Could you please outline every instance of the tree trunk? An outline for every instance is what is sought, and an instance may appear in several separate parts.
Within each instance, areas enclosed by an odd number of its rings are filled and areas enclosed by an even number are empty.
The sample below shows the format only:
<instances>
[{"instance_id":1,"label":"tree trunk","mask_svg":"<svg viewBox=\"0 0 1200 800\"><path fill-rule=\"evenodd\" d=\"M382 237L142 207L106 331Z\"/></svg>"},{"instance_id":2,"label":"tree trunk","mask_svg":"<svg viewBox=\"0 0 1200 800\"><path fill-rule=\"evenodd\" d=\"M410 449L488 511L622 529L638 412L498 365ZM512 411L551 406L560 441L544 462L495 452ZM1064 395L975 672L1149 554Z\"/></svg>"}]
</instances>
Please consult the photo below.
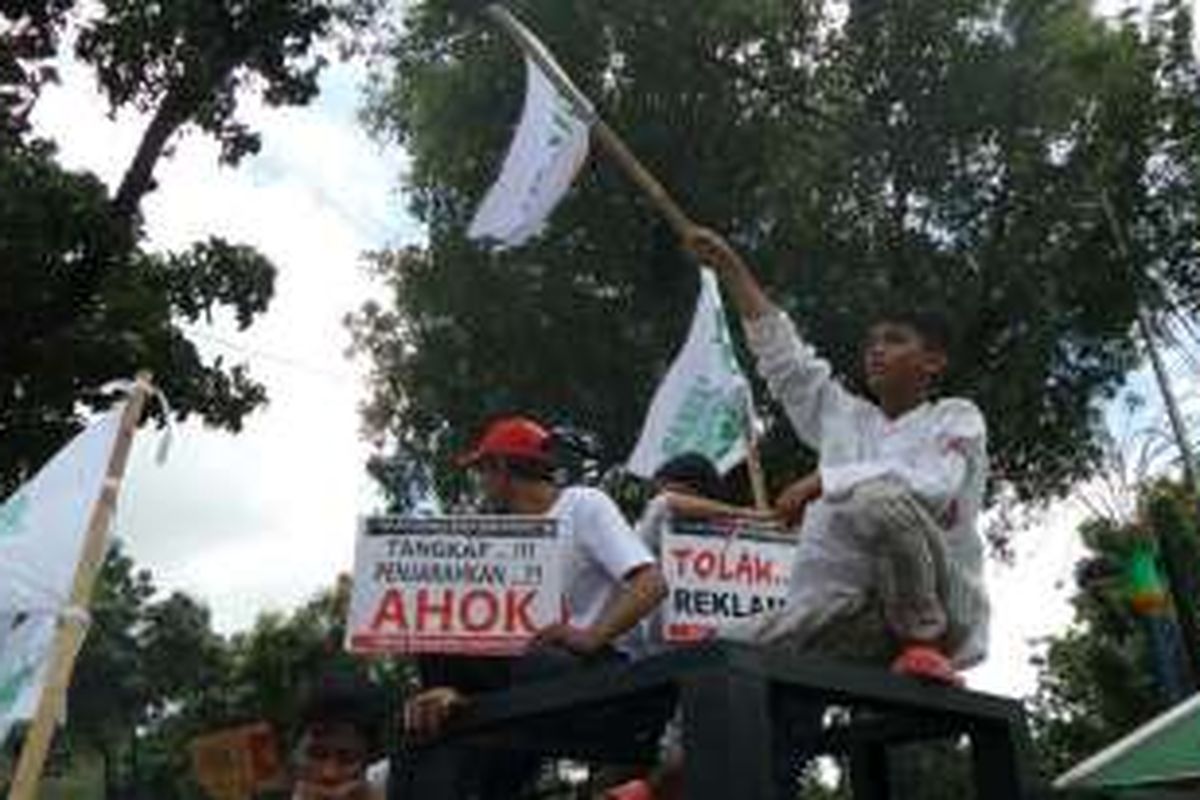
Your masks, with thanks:
<instances>
[{"instance_id":1,"label":"tree trunk","mask_svg":"<svg viewBox=\"0 0 1200 800\"><path fill-rule=\"evenodd\" d=\"M119 217L128 221L133 220L141 200L153 187L153 174L154 168L171 136L186 122L189 116L189 106L178 93L172 92L166 96L153 117L143 136L133 160L124 175L113 201L114 208Z\"/></svg>"}]
</instances>

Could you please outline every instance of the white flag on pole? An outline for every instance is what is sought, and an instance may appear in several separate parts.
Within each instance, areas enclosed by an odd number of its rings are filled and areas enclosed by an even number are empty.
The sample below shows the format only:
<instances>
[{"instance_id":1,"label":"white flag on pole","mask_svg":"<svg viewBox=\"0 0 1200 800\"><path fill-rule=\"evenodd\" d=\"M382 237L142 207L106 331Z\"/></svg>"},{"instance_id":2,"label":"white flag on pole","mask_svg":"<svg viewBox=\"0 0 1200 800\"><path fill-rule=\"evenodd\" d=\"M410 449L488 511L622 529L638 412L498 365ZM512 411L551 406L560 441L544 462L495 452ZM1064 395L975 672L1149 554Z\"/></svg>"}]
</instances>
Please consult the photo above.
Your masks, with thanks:
<instances>
[{"instance_id":1,"label":"white flag on pole","mask_svg":"<svg viewBox=\"0 0 1200 800\"><path fill-rule=\"evenodd\" d=\"M715 275L708 269L701 269L701 289L687 340L654 395L641 435L626 467L633 473L648 478L670 458L688 452L706 455L723 474L745 458L749 386L736 359Z\"/></svg>"},{"instance_id":2,"label":"white flag on pole","mask_svg":"<svg viewBox=\"0 0 1200 800\"><path fill-rule=\"evenodd\" d=\"M56 628L54 616L45 614L18 614L0 611L0 744L5 740L12 725L18 721L31 719L35 713L41 686L45 680L45 674Z\"/></svg>"},{"instance_id":3,"label":"white flag on pole","mask_svg":"<svg viewBox=\"0 0 1200 800\"><path fill-rule=\"evenodd\" d=\"M524 106L519 124L498 178L487 193L468 230L470 239L495 241L502 248L515 247L541 231L548 216L569 188L588 153L590 121L580 116L570 101L559 92L536 64L526 58L527 86Z\"/></svg>"},{"instance_id":4,"label":"white flag on pole","mask_svg":"<svg viewBox=\"0 0 1200 800\"><path fill-rule=\"evenodd\" d=\"M125 404L120 404L93 423L56 454L33 478L24 484L0 506L0 742L4 739L13 722L30 717L36 705L58 617L67 605L92 510L100 498Z\"/></svg>"}]
</instances>

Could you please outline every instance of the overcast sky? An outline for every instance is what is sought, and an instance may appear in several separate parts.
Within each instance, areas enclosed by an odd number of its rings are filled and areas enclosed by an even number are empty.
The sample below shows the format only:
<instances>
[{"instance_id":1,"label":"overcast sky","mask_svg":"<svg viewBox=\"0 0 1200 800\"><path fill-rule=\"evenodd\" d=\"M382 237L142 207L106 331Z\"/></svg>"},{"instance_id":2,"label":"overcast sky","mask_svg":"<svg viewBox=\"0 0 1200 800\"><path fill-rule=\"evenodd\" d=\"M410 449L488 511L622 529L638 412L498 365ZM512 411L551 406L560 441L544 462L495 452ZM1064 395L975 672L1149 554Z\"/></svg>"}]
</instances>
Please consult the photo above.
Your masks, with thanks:
<instances>
[{"instance_id":1,"label":"overcast sky","mask_svg":"<svg viewBox=\"0 0 1200 800\"><path fill-rule=\"evenodd\" d=\"M263 134L264 150L237 169L219 167L212 141L193 133L174 143L174 154L155 171L160 187L144 204L148 230L155 247L181 247L212 234L256 246L280 268L270 312L243 335L226 324L198 330L197 339L205 353L248 362L270 393L270 407L249 419L244 432L236 437L189 424L178 429L167 465L153 464L154 432L141 433L130 467L116 527L140 565L151 569L160 588L186 590L209 604L218 628L226 633L247 627L262 610L290 610L351 566L356 517L373 509L378 498L362 467L368 452L358 435L356 407L362 395L360 369L342 357L348 341L341 318L380 291L365 276L360 256L366 250L419 241L421 233L395 189L404 166L403 154L367 139L356 119L363 74L344 64L326 72L319 100L304 109L266 109L249 99L240 114ZM1026 640L1060 630L1069 619L1070 572L1080 548L1072 532L1082 513L1073 503L1054 509L1040 525L1018 536L1016 567L989 566L995 611L993 657L970 677L975 686L1008 693L1030 691L1034 682ZM48 88L37 109L36 125L59 143L65 165L93 170L113 186L132 156L146 120L127 113L112 121L86 70L67 66L62 86Z\"/></svg>"}]
</instances>

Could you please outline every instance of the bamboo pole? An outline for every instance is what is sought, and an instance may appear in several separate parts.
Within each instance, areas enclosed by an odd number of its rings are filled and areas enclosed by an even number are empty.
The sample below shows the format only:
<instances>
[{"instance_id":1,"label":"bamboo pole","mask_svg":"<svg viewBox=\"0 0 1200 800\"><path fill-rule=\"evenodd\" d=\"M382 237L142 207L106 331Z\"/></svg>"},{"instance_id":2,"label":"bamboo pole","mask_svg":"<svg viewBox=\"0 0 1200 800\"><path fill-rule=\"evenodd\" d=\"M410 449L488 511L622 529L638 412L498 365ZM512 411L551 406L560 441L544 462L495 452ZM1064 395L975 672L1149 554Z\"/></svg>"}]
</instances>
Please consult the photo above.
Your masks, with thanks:
<instances>
[{"instance_id":1,"label":"bamboo pole","mask_svg":"<svg viewBox=\"0 0 1200 800\"><path fill-rule=\"evenodd\" d=\"M762 464L758 444L757 417L751 392L748 385L745 396L746 412L745 432L747 453L747 464L753 497L756 508L761 511L769 510L770 505L766 487L765 473Z\"/></svg>"},{"instance_id":2,"label":"bamboo pole","mask_svg":"<svg viewBox=\"0 0 1200 800\"><path fill-rule=\"evenodd\" d=\"M53 643L47 678L37 705L35 715L24 741L10 791L9 800L34 800L55 726L64 707L73 667L87 631L87 619L81 611L89 606L93 588L106 552L107 534L114 513L121 480L124 474L137 425L140 420L152 377L147 373L139 373L124 410L109 459L102 491L91 511L80 560L76 567L68 607L76 612L60 618Z\"/></svg>"}]
</instances>

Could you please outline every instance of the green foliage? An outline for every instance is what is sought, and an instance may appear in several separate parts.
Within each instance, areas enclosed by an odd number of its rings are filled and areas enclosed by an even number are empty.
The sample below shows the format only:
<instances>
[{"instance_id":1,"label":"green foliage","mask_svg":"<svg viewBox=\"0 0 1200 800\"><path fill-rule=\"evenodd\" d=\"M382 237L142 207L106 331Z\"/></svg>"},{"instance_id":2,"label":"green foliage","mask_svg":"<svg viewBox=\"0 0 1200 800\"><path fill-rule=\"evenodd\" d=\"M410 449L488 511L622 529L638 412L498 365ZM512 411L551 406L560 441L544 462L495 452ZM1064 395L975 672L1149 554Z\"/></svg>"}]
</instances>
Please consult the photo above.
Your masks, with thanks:
<instances>
[{"instance_id":1,"label":"green foliage","mask_svg":"<svg viewBox=\"0 0 1200 800\"><path fill-rule=\"evenodd\" d=\"M265 392L243 365L203 359L182 326L228 312L243 329L266 310L274 289L274 266L254 249L212 238L175 253L154 253L145 248L138 206L154 185L153 171L175 136L189 125L213 136L221 144L222 160L232 164L259 148L258 135L238 119L238 105L248 92L258 92L270 106L305 104L315 97L319 72L338 48L347 54L379 5L371 0L261 0L257 2L186 0L154 3L106 0L83 11L68 0L11 0L0 3L0 270L0 474L0 495L5 495L80 427L87 411L112 402L96 390L111 379L131 377L138 369L150 369L182 418L197 413L207 423L237 432L248 414L265 402ZM41 88L55 76L50 61L60 54L62 32L70 20L79 27L75 55L90 67L114 111L133 107L150 119L121 183L111 191L92 173L63 169L50 142L33 137L27 119Z\"/></svg>"},{"instance_id":2,"label":"green foliage","mask_svg":"<svg viewBox=\"0 0 1200 800\"><path fill-rule=\"evenodd\" d=\"M75 0L0 0L0 16L8 23L0 35L0 147L9 147L29 130L28 115L41 87L57 78L56 70L45 62L52 57L57 46L57 32Z\"/></svg>"},{"instance_id":3,"label":"green foliage","mask_svg":"<svg viewBox=\"0 0 1200 800\"><path fill-rule=\"evenodd\" d=\"M56 165L51 147L37 142L32 147L0 151L0 260L6 265L0 276L0 345L6 356L0 369L0 394L7 398L0 411L0 493L6 493L81 427L80 402L95 408L106 401L96 390L104 383L148 368L182 413L200 413L208 423L238 430L243 417L266 399L262 386L251 380L244 366L228 367L219 361L206 363L179 325L209 318L217 309L230 308L243 328L266 309L273 290L274 268L262 255L215 238L178 254L152 255L129 245L127 230L114 215L105 187L91 174L69 172Z\"/></svg>"},{"instance_id":4,"label":"green foliage","mask_svg":"<svg viewBox=\"0 0 1200 800\"><path fill-rule=\"evenodd\" d=\"M567 4L530 0L517 6L607 118L696 217L727 230L803 328L853 384L863 320L882 306L913 302L949 307L961 335L949 388L978 399L990 419L995 471L1028 498L1053 495L1093 469L1098 452L1098 402L1111 396L1137 358L1130 328L1139 300L1154 312L1170 301L1195 310L1198 218L1192 198L1200 194L1200 97L1183 2L1159 2L1144 33L1131 23L1102 24L1082 0L930 0L851 3L844 25L834 20L835 3L723 0L678 4ZM390 304L367 306L350 322L359 348L375 365L364 426L403 463L433 465L438 488L456 494L448 460L491 414L518 409L599 432L610 464L629 452L650 397L688 323L697 282L666 226L603 154L594 156L541 239L510 253L488 254L463 239L471 214L497 169L522 97L522 63L510 41L446 0L411 5L375 83L368 116L376 131L405 145L414 159L405 179L414 212L428 227L429 247L378 254L374 265L391 292ZM777 483L798 472L797 447L772 408L767 463ZM1100 203L1102 189L1129 235L1131 259L1122 259Z\"/></svg>"},{"instance_id":5,"label":"green foliage","mask_svg":"<svg viewBox=\"0 0 1200 800\"><path fill-rule=\"evenodd\" d=\"M92 606L93 622L78 661L70 689L67 734L79 752L97 754L102 762L106 796L113 796L116 787L129 781L130 755L138 752L138 730L157 725L164 719L194 705L203 705L209 694L218 690L227 659L223 641L211 631L208 611L186 595L178 594L155 600L156 590L149 572L138 569L118 544L109 552L98 581ZM186 775L186 751L176 754L178 774Z\"/></svg>"}]
</instances>

